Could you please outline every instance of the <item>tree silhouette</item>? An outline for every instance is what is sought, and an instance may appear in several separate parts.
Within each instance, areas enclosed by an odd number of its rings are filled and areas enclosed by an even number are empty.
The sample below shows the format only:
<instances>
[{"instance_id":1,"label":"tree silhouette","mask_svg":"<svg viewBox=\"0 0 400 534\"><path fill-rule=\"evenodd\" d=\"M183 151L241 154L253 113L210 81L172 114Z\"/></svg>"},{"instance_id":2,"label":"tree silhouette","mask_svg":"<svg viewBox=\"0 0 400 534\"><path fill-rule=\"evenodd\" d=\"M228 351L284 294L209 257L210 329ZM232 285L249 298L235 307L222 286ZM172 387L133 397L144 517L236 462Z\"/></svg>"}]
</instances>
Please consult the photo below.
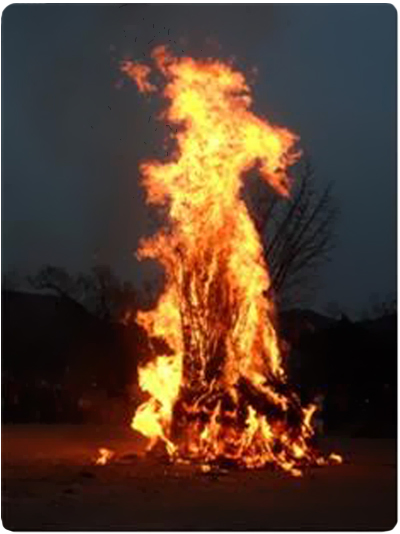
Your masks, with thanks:
<instances>
[{"instance_id":1,"label":"tree silhouette","mask_svg":"<svg viewBox=\"0 0 400 534\"><path fill-rule=\"evenodd\" d=\"M28 281L32 287L38 290L49 290L64 298L72 300L82 305L85 309L99 318L108 321L119 320L127 309L135 307L137 303L136 292L132 284L120 281L108 265L95 265L88 274L80 273L73 275L67 272L66 269L49 265L45 265L33 276L28 277Z\"/></svg>"},{"instance_id":2,"label":"tree silhouette","mask_svg":"<svg viewBox=\"0 0 400 534\"><path fill-rule=\"evenodd\" d=\"M274 296L281 305L298 304L310 295L315 288L317 277L317 269L321 264L329 259L334 241L334 228L337 212L330 184L322 192L318 192L314 184L314 170L308 157L297 168L290 198L286 199L278 196L263 184L257 183L256 191L250 191L250 201L254 214L256 227L264 241L264 251L271 278L271 283L268 293Z\"/></svg>"}]
</instances>

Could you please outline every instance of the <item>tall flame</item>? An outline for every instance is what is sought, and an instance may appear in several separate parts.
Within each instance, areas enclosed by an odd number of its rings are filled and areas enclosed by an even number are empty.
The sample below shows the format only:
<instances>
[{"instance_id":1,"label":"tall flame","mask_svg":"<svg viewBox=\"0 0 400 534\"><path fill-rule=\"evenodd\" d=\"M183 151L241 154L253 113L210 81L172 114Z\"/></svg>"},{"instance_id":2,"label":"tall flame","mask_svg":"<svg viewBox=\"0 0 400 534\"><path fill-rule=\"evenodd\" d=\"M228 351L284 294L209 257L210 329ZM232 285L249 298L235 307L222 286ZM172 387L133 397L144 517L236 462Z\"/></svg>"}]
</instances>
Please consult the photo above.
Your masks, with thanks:
<instances>
[{"instance_id":1,"label":"tall flame","mask_svg":"<svg viewBox=\"0 0 400 534\"><path fill-rule=\"evenodd\" d=\"M256 166L261 177L281 195L289 196L289 181L286 170L300 155L293 149L298 137L286 129L274 126L250 112L251 94L244 76L229 65L219 61L172 57L165 47L157 47L152 54L156 69L161 73L164 81L161 91L168 105L162 117L170 127L176 148L170 162L148 161L141 165L142 179L149 203L164 207L168 217L166 224L156 235L141 242L137 257L155 259L164 267L166 280L164 290L154 310L138 313L137 320L152 337L163 338L171 351L157 357L139 369L139 385L150 397L136 411L131 426L149 439L149 449L162 440L171 457L205 464L222 460L248 467L258 467L272 462L297 475L301 466L319 459L308 443L312 434L311 417L315 407L301 408L297 396L287 387L274 321L274 306L271 298L267 298L270 281L259 237L241 195L245 173ZM122 64L122 70L135 81L141 92L154 92L158 88L149 82L150 68L141 64L127 61Z\"/></svg>"}]
</instances>

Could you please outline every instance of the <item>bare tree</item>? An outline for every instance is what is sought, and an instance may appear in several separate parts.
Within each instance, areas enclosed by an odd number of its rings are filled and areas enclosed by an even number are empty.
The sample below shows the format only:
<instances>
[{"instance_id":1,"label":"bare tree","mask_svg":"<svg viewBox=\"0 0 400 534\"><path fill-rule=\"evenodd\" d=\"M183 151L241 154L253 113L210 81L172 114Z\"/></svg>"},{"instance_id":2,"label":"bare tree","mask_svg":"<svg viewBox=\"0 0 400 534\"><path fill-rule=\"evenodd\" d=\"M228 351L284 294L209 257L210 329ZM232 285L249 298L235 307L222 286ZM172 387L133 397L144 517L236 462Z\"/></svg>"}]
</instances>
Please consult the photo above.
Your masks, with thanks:
<instances>
[{"instance_id":1,"label":"bare tree","mask_svg":"<svg viewBox=\"0 0 400 534\"><path fill-rule=\"evenodd\" d=\"M362 320L372 320L383 317L397 314L397 296L394 294L388 294L385 298L381 298L374 294L370 296L369 302L364 311L362 312L361 317Z\"/></svg>"},{"instance_id":2,"label":"bare tree","mask_svg":"<svg viewBox=\"0 0 400 534\"><path fill-rule=\"evenodd\" d=\"M337 209L334 202L331 185L327 186L322 192L318 192L315 186L314 171L309 158L305 158L302 164L298 166L293 183L293 188L289 199L281 198L263 184L258 183L256 194L251 194L250 202L255 216L256 227L263 239L265 255L271 278L269 293L274 295L281 305L296 304L307 298L314 289L317 278L317 268L330 257L334 239L334 225L337 214Z\"/></svg>"},{"instance_id":3,"label":"bare tree","mask_svg":"<svg viewBox=\"0 0 400 534\"><path fill-rule=\"evenodd\" d=\"M70 299L80 304L91 313L104 320L110 321L119 319L127 308L136 307L136 291L130 282L121 282L108 265L95 265L89 273L79 273L75 275L70 274L63 268L48 265L43 267L33 276L28 277L28 281L32 287L38 290L49 290L64 298Z\"/></svg>"},{"instance_id":4,"label":"bare tree","mask_svg":"<svg viewBox=\"0 0 400 534\"><path fill-rule=\"evenodd\" d=\"M60 297L75 300L80 300L78 295L79 291L76 281L72 275L71 275L63 268L50 265L46 265L39 269L39 270L35 275L26 277L30 286L38 290L48 290L54 292Z\"/></svg>"},{"instance_id":5,"label":"bare tree","mask_svg":"<svg viewBox=\"0 0 400 534\"><path fill-rule=\"evenodd\" d=\"M119 318L125 310L136 306L136 292L132 284L128 282L121 282L108 265L96 265L91 270L89 274L79 274L76 278L77 283L85 296L84 301L86 306L97 316L108 321Z\"/></svg>"}]
</instances>

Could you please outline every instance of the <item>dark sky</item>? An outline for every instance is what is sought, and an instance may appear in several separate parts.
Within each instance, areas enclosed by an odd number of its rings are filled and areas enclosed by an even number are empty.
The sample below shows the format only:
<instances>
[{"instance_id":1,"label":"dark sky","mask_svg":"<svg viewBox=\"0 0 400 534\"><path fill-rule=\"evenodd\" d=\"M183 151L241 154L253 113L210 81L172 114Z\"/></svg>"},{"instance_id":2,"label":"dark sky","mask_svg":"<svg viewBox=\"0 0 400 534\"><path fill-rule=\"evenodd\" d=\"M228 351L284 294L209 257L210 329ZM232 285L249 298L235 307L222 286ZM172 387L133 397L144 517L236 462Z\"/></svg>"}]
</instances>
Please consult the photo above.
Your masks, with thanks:
<instances>
[{"instance_id":1,"label":"dark sky","mask_svg":"<svg viewBox=\"0 0 400 534\"><path fill-rule=\"evenodd\" d=\"M397 246L396 223L397 184L396 135L397 100L396 73L397 15L394 7L388 4L151 5L27 5L12 4L2 14L2 206L3 270L14 268L25 274L45 263L59 264L73 270L87 269L96 262L111 263L120 275L140 283L147 271L131 257L139 237L152 226L138 183L138 162L161 154L162 129L155 133L154 115L159 103L140 96L130 82L122 83L117 63L122 57L147 58L152 46L172 40L173 51L201 57L212 55L224 58L235 58L237 66L249 74L256 65L258 72L254 88L256 109L300 135L302 147L311 154L319 188L332 181L340 215L337 225L337 245L330 264L323 269L315 306L322 309L332 300L349 313L359 313L368 303L371 296L383 299L396 293L397 274L396 255Z\"/></svg>"}]
</instances>

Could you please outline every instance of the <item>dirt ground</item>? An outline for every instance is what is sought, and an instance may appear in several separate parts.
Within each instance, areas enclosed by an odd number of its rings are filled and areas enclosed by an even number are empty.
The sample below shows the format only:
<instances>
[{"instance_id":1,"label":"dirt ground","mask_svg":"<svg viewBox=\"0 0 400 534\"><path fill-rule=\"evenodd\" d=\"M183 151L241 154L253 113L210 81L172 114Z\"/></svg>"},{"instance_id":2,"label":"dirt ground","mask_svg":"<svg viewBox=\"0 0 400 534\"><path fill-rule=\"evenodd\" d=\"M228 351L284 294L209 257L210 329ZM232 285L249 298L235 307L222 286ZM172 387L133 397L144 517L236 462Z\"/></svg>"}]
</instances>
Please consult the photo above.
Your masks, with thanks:
<instances>
[{"instance_id":1,"label":"dirt ground","mask_svg":"<svg viewBox=\"0 0 400 534\"><path fill-rule=\"evenodd\" d=\"M203 475L191 468L168 466L154 460L140 460L133 455L103 467L92 464L97 448L103 446L117 450L120 457L140 450L144 443L132 438L129 429L85 426L51 426L11 425L2 428L2 520L5 528L11 530L273 530L390 530L397 522L396 445L395 440L326 438L321 443L322 449L343 454L345 461L344 465L310 469L299 479L269 469L254 471L234 471L218 476Z\"/></svg>"}]
</instances>

